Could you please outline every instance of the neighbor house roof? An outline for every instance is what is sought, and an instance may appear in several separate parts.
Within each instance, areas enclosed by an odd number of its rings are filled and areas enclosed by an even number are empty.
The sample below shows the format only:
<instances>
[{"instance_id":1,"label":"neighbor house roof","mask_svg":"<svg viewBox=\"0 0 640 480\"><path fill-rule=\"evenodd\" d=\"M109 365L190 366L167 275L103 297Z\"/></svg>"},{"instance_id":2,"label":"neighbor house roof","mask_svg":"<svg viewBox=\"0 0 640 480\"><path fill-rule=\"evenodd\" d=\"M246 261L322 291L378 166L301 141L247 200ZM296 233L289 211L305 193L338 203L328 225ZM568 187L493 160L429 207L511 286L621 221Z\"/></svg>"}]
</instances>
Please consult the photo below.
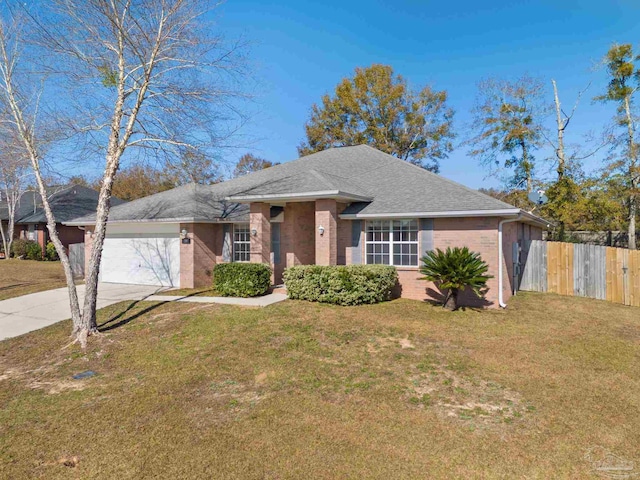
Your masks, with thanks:
<instances>
[{"instance_id":1,"label":"neighbor house roof","mask_svg":"<svg viewBox=\"0 0 640 480\"><path fill-rule=\"evenodd\" d=\"M215 185L188 185L130 202L112 209L109 218L110 222L154 221L248 221L248 203L254 201L278 203L317 198L333 198L350 204L342 214L342 218L363 218L409 216L433 217L438 216L512 216L523 213L517 208L368 146L361 145L350 147L332 148ZM92 215L72 220L72 225L94 222ZM532 221L544 222L530 215Z\"/></svg>"},{"instance_id":2,"label":"neighbor house roof","mask_svg":"<svg viewBox=\"0 0 640 480\"><path fill-rule=\"evenodd\" d=\"M62 185L47 187L47 193L51 207L57 222L62 223L67 222L82 215L86 215L91 212L95 212L98 201L99 192L90 188L79 185ZM16 224L46 223L46 218L40 194L37 190L28 190L21 195L16 212ZM8 219L6 200L0 203L0 217L4 220ZM112 205L119 205L125 202L112 196L111 201Z\"/></svg>"}]
</instances>

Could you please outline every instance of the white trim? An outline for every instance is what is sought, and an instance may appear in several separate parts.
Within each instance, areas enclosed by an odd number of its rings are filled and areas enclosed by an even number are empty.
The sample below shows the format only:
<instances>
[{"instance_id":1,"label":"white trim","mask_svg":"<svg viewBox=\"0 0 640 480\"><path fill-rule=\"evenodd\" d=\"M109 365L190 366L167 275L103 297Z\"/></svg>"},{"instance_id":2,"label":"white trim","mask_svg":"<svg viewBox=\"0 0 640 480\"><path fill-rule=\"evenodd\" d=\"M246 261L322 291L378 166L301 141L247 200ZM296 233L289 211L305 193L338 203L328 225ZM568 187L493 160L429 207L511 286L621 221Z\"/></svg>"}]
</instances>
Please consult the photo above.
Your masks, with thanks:
<instances>
[{"instance_id":1,"label":"white trim","mask_svg":"<svg viewBox=\"0 0 640 480\"><path fill-rule=\"evenodd\" d=\"M231 232L232 242L231 241L232 247L231 263L249 263L251 260L251 226L249 222L240 222L236 223L233 223ZM249 248L247 252L241 252L244 253L248 253L250 259L246 260L236 260L236 244L241 244L245 245L248 244ZM240 226L244 229L246 226L247 233L249 240L240 242L241 241L236 242L236 234L237 230Z\"/></svg>"},{"instance_id":2,"label":"white trim","mask_svg":"<svg viewBox=\"0 0 640 480\"><path fill-rule=\"evenodd\" d=\"M373 198L336 190L330 191L316 191L299 193L279 194L249 195L233 195L225 198L225 200L241 203L267 201L265 200L286 202L289 201L302 201L310 199L341 199L355 201L361 201L368 202L373 200Z\"/></svg>"},{"instance_id":3,"label":"white trim","mask_svg":"<svg viewBox=\"0 0 640 480\"><path fill-rule=\"evenodd\" d=\"M341 214L338 218L347 220L352 219L381 219L428 218L459 217L491 217L495 216L506 217L525 217L532 223L545 227L549 226L549 222L541 218L527 212L515 208L513 209L489 210L446 211L436 212L420 212L398 213L372 214Z\"/></svg>"},{"instance_id":4,"label":"white trim","mask_svg":"<svg viewBox=\"0 0 640 480\"><path fill-rule=\"evenodd\" d=\"M420 223L418 219L414 218L405 218L401 219L381 219L365 221L364 224L364 265L374 265L374 263L370 264L368 262L368 256L367 247L369 244L373 245L388 244L389 248L389 264L382 264L396 267L397 268L419 268L420 256L419 250L420 240L419 236L420 232ZM394 232L393 227L393 222L398 220L415 221L416 223L416 241L394 241L393 236ZM396 265L394 262L394 245L413 245L414 243L416 246L417 265ZM388 222L389 226L389 239L387 242L381 241L367 241L367 232L368 222L376 222L374 221ZM379 254L373 254L374 256ZM399 255L403 256L402 253Z\"/></svg>"},{"instance_id":5,"label":"white trim","mask_svg":"<svg viewBox=\"0 0 640 480\"><path fill-rule=\"evenodd\" d=\"M108 220L107 225L124 224L149 223L205 223L214 224L218 223L222 224L245 223L237 220L217 220L192 218L178 218L156 219L146 219L124 220ZM60 222L64 225L69 226L78 226L95 225L95 220L89 221L76 221Z\"/></svg>"},{"instance_id":6,"label":"white trim","mask_svg":"<svg viewBox=\"0 0 640 480\"><path fill-rule=\"evenodd\" d=\"M513 215L517 215L520 211L517 209L505 209L503 210L479 210L457 211L425 212L386 213L378 214L342 214L338 216L342 219L384 219L407 218L427 218L450 217L465 217L490 216Z\"/></svg>"}]
</instances>

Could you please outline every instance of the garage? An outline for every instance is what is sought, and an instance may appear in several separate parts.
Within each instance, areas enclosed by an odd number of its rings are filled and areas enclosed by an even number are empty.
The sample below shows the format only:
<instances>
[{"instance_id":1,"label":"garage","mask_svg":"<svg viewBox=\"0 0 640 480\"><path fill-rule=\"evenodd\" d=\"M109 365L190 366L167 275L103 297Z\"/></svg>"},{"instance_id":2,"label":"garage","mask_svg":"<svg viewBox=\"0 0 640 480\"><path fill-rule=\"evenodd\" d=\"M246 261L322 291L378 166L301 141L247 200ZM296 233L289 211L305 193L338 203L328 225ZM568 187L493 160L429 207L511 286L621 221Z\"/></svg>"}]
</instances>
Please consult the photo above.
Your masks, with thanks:
<instances>
[{"instance_id":1,"label":"garage","mask_svg":"<svg viewBox=\"0 0 640 480\"><path fill-rule=\"evenodd\" d=\"M100 278L102 282L172 287L180 287L180 244L179 223L123 223L121 224L108 224L101 261Z\"/></svg>"}]
</instances>

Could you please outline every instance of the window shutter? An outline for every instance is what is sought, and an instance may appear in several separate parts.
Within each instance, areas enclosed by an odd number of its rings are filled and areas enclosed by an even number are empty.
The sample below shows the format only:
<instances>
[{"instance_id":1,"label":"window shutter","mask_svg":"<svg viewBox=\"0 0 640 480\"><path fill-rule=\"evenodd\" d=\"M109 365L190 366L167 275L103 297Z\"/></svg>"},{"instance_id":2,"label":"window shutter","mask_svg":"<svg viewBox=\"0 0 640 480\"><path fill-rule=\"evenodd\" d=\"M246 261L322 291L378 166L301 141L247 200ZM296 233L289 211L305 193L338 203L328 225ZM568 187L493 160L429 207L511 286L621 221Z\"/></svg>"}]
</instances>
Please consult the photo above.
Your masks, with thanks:
<instances>
[{"instance_id":1,"label":"window shutter","mask_svg":"<svg viewBox=\"0 0 640 480\"><path fill-rule=\"evenodd\" d=\"M280 223L271 223L271 250L273 254L272 260L275 265L280 264L281 261L280 256Z\"/></svg>"},{"instance_id":2,"label":"window shutter","mask_svg":"<svg viewBox=\"0 0 640 480\"><path fill-rule=\"evenodd\" d=\"M352 223L351 251L351 264L363 264L362 258L361 237L361 230L362 228L360 220L353 220Z\"/></svg>"},{"instance_id":3,"label":"window shutter","mask_svg":"<svg viewBox=\"0 0 640 480\"><path fill-rule=\"evenodd\" d=\"M232 261L232 246L231 229L232 225L228 224L223 224L223 239L222 258L223 262L227 263Z\"/></svg>"},{"instance_id":4,"label":"window shutter","mask_svg":"<svg viewBox=\"0 0 640 480\"><path fill-rule=\"evenodd\" d=\"M419 259L424 256L426 252L434 249L434 242L433 233L434 223L433 219L423 218L419 220Z\"/></svg>"}]
</instances>

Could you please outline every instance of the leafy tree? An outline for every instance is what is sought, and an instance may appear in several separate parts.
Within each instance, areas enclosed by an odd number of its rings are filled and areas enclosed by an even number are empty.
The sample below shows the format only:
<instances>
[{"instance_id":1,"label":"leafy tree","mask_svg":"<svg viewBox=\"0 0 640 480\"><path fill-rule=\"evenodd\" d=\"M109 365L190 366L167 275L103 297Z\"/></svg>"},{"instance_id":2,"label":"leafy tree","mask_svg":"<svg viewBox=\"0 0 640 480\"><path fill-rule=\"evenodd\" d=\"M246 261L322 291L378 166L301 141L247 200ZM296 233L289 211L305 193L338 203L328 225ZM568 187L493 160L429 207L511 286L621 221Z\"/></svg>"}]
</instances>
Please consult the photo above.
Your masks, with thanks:
<instances>
[{"instance_id":1,"label":"leafy tree","mask_svg":"<svg viewBox=\"0 0 640 480\"><path fill-rule=\"evenodd\" d=\"M435 282L439 288L448 290L447 296L443 306L452 311L458 309L458 299L459 293L467 288L471 289L477 296L482 297L488 280L493 276L487 275L488 267L479 254L471 251L466 247L461 248L457 247L453 248L449 247L444 251L438 249L428 252L422 259L423 264L420 268L421 273L425 275L424 279Z\"/></svg>"},{"instance_id":2,"label":"leafy tree","mask_svg":"<svg viewBox=\"0 0 640 480\"><path fill-rule=\"evenodd\" d=\"M84 175L74 175L69 178L67 183L74 185L77 185L92 188L91 183Z\"/></svg>"},{"instance_id":3,"label":"leafy tree","mask_svg":"<svg viewBox=\"0 0 640 480\"><path fill-rule=\"evenodd\" d=\"M305 124L306 140L298 148L299 155L305 155L333 147L367 144L380 150L435 172L439 171L439 161L446 158L453 147L452 142L454 135L452 127L453 110L447 105L447 92L434 90L428 86L412 91L402 76L395 74L391 66L375 64L366 68L356 68L354 77L343 79L337 86L333 96L323 95L320 105L313 104L310 120Z\"/></svg>"},{"instance_id":4,"label":"leafy tree","mask_svg":"<svg viewBox=\"0 0 640 480\"><path fill-rule=\"evenodd\" d=\"M249 173L254 172L271 167L278 164L264 159L256 156L250 153L247 153L241 156L235 168L233 173L233 177L236 178L245 175Z\"/></svg>"},{"instance_id":5,"label":"leafy tree","mask_svg":"<svg viewBox=\"0 0 640 480\"><path fill-rule=\"evenodd\" d=\"M512 82L503 80L491 79L480 82L478 86L479 96L473 111L472 136L465 143L471 146L469 154L479 159L482 165L488 167L493 175L497 170L505 169L511 172L508 184L516 188L524 188L528 192L532 191L535 165L534 152L541 147L543 136L542 119L546 111L543 96L544 90L543 85L539 80L524 76Z\"/></svg>"},{"instance_id":6,"label":"leafy tree","mask_svg":"<svg viewBox=\"0 0 640 480\"><path fill-rule=\"evenodd\" d=\"M219 183L222 179L217 164L212 158L201 152L189 149L180 152L178 160L168 159L165 165L163 177L168 181L173 184L174 187L189 183L208 184Z\"/></svg>"},{"instance_id":7,"label":"leafy tree","mask_svg":"<svg viewBox=\"0 0 640 480\"><path fill-rule=\"evenodd\" d=\"M615 102L618 106L617 124L625 130L621 140L613 144L616 148L619 144L622 148L621 155L614 155L608 166L609 172L622 176L627 192L629 248L636 249L636 220L638 208L638 198L640 182L640 166L638 162L638 144L636 138L635 118L632 109L634 96L638 89L640 82L640 71L634 64L640 57L634 54L631 44L613 44L607 53L604 60L609 78L608 88L604 94L596 97L596 100Z\"/></svg>"},{"instance_id":8,"label":"leafy tree","mask_svg":"<svg viewBox=\"0 0 640 480\"><path fill-rule=\"evenodd\" d=\"M118 172L113 184L112 195L123 200L130 201L174 188L175 185L159 171L148 166L138 165L134 165ZM99 189L99 184L95 186Z\"/></svg>"}]
</instances>

